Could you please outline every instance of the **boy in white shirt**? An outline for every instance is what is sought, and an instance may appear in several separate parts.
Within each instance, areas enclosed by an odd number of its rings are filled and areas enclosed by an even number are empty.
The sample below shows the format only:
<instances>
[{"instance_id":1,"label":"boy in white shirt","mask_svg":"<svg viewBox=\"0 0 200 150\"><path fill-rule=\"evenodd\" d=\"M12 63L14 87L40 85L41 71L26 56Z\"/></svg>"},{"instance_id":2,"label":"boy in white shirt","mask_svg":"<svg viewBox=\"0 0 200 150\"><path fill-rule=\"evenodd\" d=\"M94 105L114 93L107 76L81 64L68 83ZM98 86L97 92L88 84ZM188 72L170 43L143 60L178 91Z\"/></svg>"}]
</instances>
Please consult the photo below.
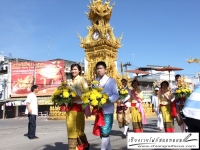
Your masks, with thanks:
<instances>
[{"instance_id":1,"label":"boy in white shirt","mask_svg":"<svg viewBox=\"0 0 200 150\"><path fill-rule=\"evenodd\" d=\"M38 103L37 99L36 94L38 91L38 87L37 85L33 85L31 88L31 93L29 93L25 102L26 103L26 107L25 114L28 114L29 123L28 124L28 138L31 139L39 139L37 138L39 137L35 136L36 126L36 117L38 114Z\"/></svg>"},{"instance_id":2,"label":"boy in white shirt","mask_svg":"<svg viewBox=\"0 0 200 150\"><path fill-rule=\"evenodd\" d=\"M97 80L99 81L99 85L101 88L102 86L104 90L102 91L105 92L109 97L110 103L108 103L104 104L102 108L103 108L103 112L104 116L105 126L101 126L100 128L101 132L101 150L112 150L111 143L110 144L110 139L109 135L112 128L113 122L114 104L114 102L118 100L119 96L116 83L114 79L106 75L106 71L107 66L106 66L105 62L101 61L96 64L96 69L98 77Z\"/></svg>"}]
</instances>

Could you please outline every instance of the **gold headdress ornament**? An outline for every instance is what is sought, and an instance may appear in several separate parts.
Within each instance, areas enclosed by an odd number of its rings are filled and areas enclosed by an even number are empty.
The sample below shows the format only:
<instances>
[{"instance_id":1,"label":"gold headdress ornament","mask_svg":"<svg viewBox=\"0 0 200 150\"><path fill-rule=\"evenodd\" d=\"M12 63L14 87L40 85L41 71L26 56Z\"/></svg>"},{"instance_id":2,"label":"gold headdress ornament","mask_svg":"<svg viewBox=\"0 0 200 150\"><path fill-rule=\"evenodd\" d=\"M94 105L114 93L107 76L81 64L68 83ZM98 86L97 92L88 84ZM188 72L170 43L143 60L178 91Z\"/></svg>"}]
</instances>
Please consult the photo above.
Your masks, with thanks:
<instances>
[{"instance_id":1,"label":"gold headdress ornament","mask_svg":"<svg viewBox=\"0 0 200 150\"><path fill-rule=\"evenodd\" d=\"M160 81L156 81L153 83L153 87L156 88L156 87L160 87L160 84L165 80L158 80Z\"/></svg>"},{"instance_id":2,"label":"gold headdress ornament","mask_svg":"<svg viewBox=\"0 0 200 150\"><path fill-rule=\"evenodd\" d=\"M133 80L134 82L134 80L138 81L138 78L136 76Z\"/></svg>"}]
</instances>

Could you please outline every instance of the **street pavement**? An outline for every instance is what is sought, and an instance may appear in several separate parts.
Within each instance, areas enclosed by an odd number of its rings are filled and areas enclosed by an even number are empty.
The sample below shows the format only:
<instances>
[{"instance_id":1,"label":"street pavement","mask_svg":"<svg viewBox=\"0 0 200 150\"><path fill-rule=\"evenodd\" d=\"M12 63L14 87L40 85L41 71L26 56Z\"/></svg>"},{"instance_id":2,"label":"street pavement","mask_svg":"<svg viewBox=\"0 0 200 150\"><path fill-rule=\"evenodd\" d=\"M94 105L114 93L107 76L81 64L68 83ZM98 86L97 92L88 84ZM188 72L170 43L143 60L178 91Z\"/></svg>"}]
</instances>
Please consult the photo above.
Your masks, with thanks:
<instances>
[{"instance_id":1,"label":"street pavement","mask_svg":"<svg viewBox=\"0 0 200 150\"><path fill-rule=\"evenodd\" d=\"M30 140L23 134L27 134L28 118L26 117L23 118L19 118L0 120L0 150L67 150L67 146L68 140L67 142L66 122L63 120L48 120L47 117L43 117L37 118L37 124L36 135L40 139ZM118 128L118 124L115 119L110 137L111 139L111 144L114 150L127 150L127 140L122 138L122 131ZM93 135L92 132L94 120L86 120L85 132L87 136L88 140L91 145L90 150L100 150L101 141L99 137ZM156 117L147 118L147 123L144 127L144 132L153 132L151 133L159 132L156 126ZM175 132L180 132L179 128L176 123ZM129 128L129 132L132 132L132 123L130 123Z\"/></svg>"}]
</instances>

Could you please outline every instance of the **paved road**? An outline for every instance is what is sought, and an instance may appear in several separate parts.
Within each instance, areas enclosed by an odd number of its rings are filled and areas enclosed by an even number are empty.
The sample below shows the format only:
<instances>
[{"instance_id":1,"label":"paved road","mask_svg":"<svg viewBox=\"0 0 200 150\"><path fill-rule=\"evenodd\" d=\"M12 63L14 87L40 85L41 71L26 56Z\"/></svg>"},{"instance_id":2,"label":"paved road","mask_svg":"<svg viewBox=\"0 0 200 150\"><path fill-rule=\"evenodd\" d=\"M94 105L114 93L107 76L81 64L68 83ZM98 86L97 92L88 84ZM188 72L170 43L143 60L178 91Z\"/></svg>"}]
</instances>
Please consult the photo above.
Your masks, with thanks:
<instances>
[{"instance_id":1,"label":"paved road","mask_svg":"<svg viewBox=\"0 0 200 150\"><path fill-rule=\"evenodd\" d=\"M37 129L36 134L40 138L36 140L29 140L27 137L23 136L27 131L27 126L28 120L27 118L23 118L19 119L20 118L12 119L0 120L0 150L66 150L68 141L67 143L66 125L64 120L54 121L56 120L49 120L45 117L41 118L37 118ZM122 139L121 137L122 133L118 127L118 125L116 121L114 121L112 133L111 131L111 144L113 148L113 150L127 150L127 143L126 139ZM94 120L87 120L86 123L85 132L91 145L91 150L99 150L100 148L100 138L91 134L92 132L93 124ZM148 124L144 126L144 132L158 132L157 128L156 127L156 118L154 117L152 118L147 118L147 122ZM179 128L176 124L175 131L175 132L179 132ZM129 132L132 132L132 125L130 124L129 126L130 130Z\"/></svg>"}]
</instances>

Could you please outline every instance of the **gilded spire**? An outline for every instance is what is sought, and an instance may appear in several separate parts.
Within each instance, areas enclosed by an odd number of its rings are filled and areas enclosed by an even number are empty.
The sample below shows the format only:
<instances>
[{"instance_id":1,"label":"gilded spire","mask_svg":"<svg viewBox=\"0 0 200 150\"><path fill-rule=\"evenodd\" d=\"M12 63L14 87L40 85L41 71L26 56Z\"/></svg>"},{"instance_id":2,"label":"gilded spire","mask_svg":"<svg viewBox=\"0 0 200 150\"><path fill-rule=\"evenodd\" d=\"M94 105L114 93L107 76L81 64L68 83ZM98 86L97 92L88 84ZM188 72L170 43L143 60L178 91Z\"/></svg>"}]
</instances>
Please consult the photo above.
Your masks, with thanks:
<instances>
[{"instance_id":1,"label":"gilded spire","mask_svg":"<svg viewBox=\"0 0 200 150\"><path fill-rule=\"evenodd\" d=\"M186 61L189 63L199 63L200 65L200 59L196 58L194 59L192 58Z\"/></svg>"}]
</instances>

